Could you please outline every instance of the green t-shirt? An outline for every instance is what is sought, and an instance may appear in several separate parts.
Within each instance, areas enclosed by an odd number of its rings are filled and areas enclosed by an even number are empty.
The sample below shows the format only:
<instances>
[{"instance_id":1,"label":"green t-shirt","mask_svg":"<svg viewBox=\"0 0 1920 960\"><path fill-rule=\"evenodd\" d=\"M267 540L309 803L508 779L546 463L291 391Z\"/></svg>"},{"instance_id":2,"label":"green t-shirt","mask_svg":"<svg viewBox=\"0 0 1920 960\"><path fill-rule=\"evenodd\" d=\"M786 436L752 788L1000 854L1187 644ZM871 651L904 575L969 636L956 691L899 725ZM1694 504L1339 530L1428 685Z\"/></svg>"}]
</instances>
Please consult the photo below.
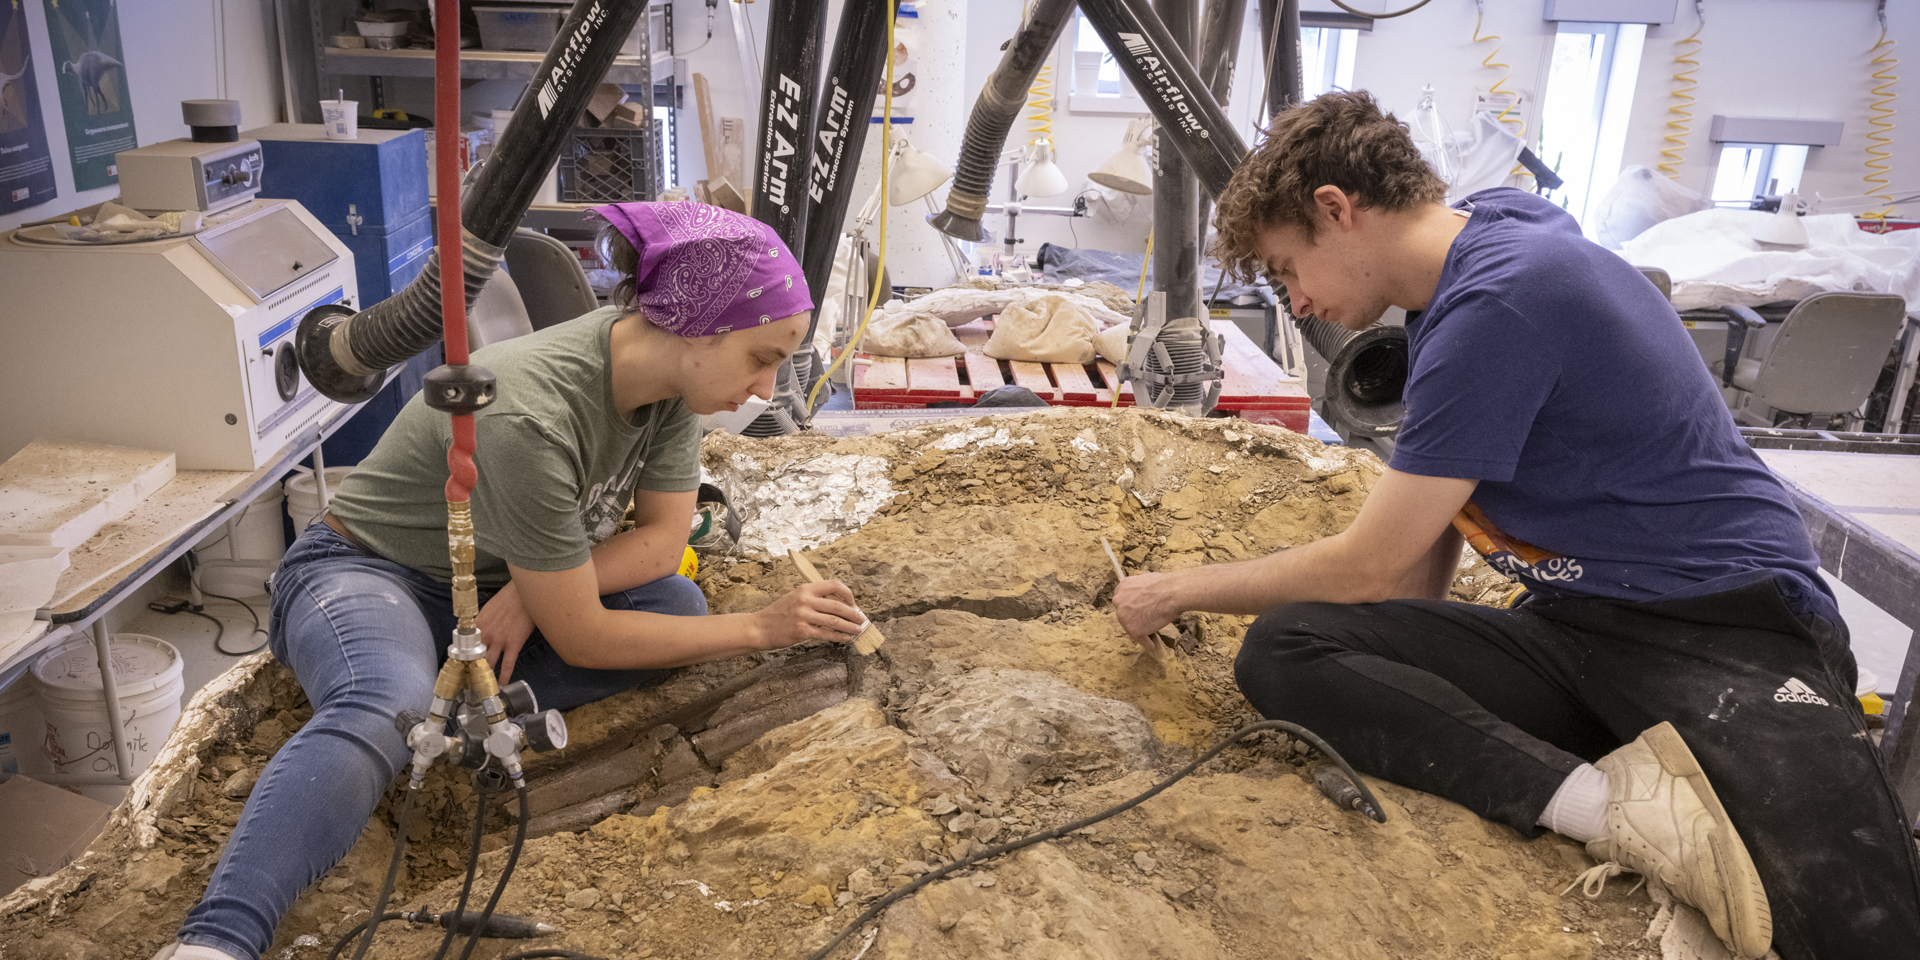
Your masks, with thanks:
<instances>
[{"instance_id":1,"label":"green t-shirt","mask_svg":"<svg viewBox=\"0 0 1920 960\"><path fill-rule=\"evenodd\" d=\"M508 562L529 570L554 571L574 568L588 561L591 547L612 535L633 491L682 492L698 488L700 420L676 397L639 408L630 422L621 419L613 404L609 332L622 311L605 307L562 324L475 351L473 361L497 375L498 398L476 414L478 483L472 494L477 549L476 575L483 589L497 589L509 580ZM446 535L446 454L451 444L451 418L413 397L367 457L341 485L329 507L370 550L443 581L452 580Z\"/></svg>"}]
</instances>

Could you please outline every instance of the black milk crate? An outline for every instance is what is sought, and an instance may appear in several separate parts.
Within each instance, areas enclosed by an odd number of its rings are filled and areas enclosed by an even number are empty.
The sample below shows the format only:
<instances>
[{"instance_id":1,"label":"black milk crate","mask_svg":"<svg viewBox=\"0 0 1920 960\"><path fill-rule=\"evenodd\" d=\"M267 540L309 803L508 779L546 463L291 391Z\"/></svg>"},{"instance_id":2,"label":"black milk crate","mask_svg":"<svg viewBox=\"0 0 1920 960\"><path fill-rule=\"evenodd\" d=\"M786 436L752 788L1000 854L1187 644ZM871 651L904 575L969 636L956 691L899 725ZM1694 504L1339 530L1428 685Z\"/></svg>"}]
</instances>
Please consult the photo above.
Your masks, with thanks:
<instances>
[{"instance_id":1,"label":"black milk crate","mask_svg":"<svg viewBox=\"0 0 1920 960\"><path fill-rule=\"evenodd\" d=\"M597 127L575 127L564 142L558 162L559 200L570 203L603 203L653 200L660 191L655 182L656 152L654 131L650 128L632 129Z\"/></svg>"}]
</instances>

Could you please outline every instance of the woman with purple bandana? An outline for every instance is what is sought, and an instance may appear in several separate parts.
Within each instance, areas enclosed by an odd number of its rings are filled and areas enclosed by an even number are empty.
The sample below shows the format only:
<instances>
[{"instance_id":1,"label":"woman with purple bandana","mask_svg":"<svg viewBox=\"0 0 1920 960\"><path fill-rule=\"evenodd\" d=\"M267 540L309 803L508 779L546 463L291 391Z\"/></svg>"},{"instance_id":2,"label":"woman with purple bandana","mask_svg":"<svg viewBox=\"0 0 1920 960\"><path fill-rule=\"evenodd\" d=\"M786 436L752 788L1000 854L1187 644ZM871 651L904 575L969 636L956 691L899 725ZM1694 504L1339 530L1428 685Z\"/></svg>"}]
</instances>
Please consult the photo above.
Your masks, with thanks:
<instances>
[{"instance_id":1,"label":"woman with purple bandana","mask_svg":"<svg viewBox=\"0 0 1920 960\"><path fill-rule=\"evenodd\" d=\"M501 682L526 680L543 707L566 709L669 677L672 668L816 640L851 641L863 619L839 581L805 585L755 614L708 615L702 592L677 572L696 505L701 415L736 408L751 396L770 397L776 370L806 337L811 299L797 260L768 226L717 207L679 202L615 204L594 211L609 221L600 238L610 264L624 275L608 308L474 353L497 377L499 399L477 413L479 484L472 494L483 636ZM315 710L312 718L278 751L256 784L201 901L155 960L255 960L271 943L276 925L301 891L341 861L410 754L391 720L400 710L425 708L453 628L444 522L450 421L415 397L286 555L273 581L270 649L296 674ZM614 532L629 514L635 527Z\"/></svg>"}]
</instances>

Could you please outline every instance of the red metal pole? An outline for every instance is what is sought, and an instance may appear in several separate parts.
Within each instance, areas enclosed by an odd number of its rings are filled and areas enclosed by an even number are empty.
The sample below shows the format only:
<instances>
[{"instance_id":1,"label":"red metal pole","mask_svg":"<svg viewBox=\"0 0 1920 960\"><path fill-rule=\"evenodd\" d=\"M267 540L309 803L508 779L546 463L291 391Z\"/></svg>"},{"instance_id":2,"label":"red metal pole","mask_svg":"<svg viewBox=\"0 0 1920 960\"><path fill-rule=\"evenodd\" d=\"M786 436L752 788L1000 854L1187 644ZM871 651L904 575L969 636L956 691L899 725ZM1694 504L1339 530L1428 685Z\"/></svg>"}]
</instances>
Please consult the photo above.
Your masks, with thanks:
<instances>
[{"instance_id":1,"label":"red metal pole","mask_svg":"<svg viewBox=\"0 0 1920 960\"><path fill-rule=\"evenodd\" d=\"M460 16L458 0L433 0L435 45L435 109L437 224L446 364L465 366L469 361L462 264L461 190L460 147L461 143ZM448 452L449 477L445 492L449 502L466 502L478 478L473 456L477 444L472 414L452 415L452 443Z\"/></svg>"}]
</instances>

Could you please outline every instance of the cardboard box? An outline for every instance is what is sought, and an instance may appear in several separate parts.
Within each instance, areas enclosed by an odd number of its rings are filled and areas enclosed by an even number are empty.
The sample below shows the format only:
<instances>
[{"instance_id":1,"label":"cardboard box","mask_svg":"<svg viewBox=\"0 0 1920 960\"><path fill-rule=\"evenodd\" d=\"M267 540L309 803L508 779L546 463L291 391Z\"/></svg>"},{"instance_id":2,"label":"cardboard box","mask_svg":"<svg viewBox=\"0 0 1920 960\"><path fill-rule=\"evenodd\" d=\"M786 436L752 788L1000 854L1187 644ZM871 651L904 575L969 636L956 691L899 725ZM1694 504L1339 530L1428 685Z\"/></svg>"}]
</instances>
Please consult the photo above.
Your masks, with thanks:
<instances>
[{"instance_id":1,"label":"cardboard box","mask_svg":"<svg viewBox=\"0 0 1920 960\"><path fill-rule=\"evenodd\" d=\"M53 874L76 859L105 827L113 809L99 802L21 775L15 775L0 785L0 823L8 824L8 841L4 854L0 854L0 897L31 880Z\"/></svg>"},{"instance_id":2,"label":"cardboard box","mask_svg":"<svg viewBox=\"0 0 1920 960\"><path fill-rule=\"evenodd\" d=\"M610 128L629 129L642 129L646 118L644 109L640 104L628 102L620 104L614 108L606 119L604 125Z\"/></svg>"},{"instance_id":3,"label":"cardboard box","mask_svg":"<svg viewBox=\"0 0 1920 960\"><path fill-rule=\"evenodd\" d=\"M586 107L587 114L591 116L595 122L604 125L615 109L626 101L626 93L619 85L608 83L603 83L597 86Z\"/></svg>"}]
</instances>

